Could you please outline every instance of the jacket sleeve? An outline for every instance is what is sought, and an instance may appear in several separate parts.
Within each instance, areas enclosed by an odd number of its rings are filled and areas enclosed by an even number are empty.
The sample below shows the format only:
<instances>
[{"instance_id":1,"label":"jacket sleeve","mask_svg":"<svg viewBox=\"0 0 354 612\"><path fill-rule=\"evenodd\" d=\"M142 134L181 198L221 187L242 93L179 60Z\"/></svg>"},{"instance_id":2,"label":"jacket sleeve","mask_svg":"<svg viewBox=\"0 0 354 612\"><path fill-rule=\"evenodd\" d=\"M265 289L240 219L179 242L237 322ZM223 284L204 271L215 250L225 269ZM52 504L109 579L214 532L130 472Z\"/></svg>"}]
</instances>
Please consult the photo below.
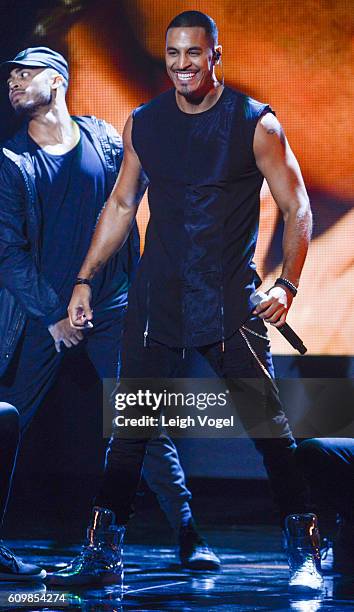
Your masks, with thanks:
<instances>
[{"instance_id":1,"label":"jacket sleeve","mask_svg":"<svg viewBox=\"0 0 354 612\"><path fill-rule=\"evenodd\" d=\"M140 258L140 237L137 222L135 221L127 241L120 253L122 270L127 276L129 285L130 285L134 276L138 262ZM116 175L118 176L123 157L123 143L121 137L115 128L111 124L104 122L107 133L108 140L110 144L113 157L115 161L115 165ZM148 182L146 177L146 179L146 185Z\"/></svg>"},{"instance_id":2,"label":"jacket sleeve","mask_svg":"<svg viewBox=\"0 0 354 612\"><path fill-rule=\"evenodd\" d=\"M111 152L114 160L116 173L118 177L118 175L123 158L123 143L122 138L115 128L110 124L103 122L105 127L109 143L111 148ZM142 193L144 193L146 189L149 184L148 178L143 170L141 172L141 185Z\"/></svg>"},{"instance_id":3,"label":"jacket sleeve","mask_svg":"<svg viewBox=\"0 0 354 612\"><path fill-rule=\"evenodd\" d=\"M56 322L66 316L66 306L61 303L55 291L40 273L34 261L26 230L25 186L19 170L13 162L2 157L0 164L0 286L7 288L21 305L30 317L41 320L45 326Z\"/></svg>"},{"instance_id":4,"label":"jacket sleeve","mask_svg":"<svg viewBox=\"0 0 354 612\"><path fill-rule=\"evenodd\" d=\"M117 178L119 172L123 157L123 143L121 135L117 131L114 126L102 120L102 125L106 135L110 148L110 152L111 156L114 166L114 172Z\"/></svg>"}]
</instances>

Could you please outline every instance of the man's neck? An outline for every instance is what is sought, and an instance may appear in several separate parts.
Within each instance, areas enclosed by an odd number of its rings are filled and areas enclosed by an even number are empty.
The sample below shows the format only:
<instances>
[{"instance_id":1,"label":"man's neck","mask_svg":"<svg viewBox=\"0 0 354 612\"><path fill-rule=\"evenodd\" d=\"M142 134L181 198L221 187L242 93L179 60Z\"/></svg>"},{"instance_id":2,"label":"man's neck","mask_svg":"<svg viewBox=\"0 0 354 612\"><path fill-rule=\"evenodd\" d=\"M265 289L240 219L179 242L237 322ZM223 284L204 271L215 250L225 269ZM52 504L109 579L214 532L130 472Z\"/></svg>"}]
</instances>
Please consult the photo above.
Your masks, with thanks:
<instances>
[{"instance_id":1,"label":"man's neck","mask_svg":"<svg viewBox=\"0 0 354 612\"><path fill-rule=\"evenodd\" d=\"M183 96L176 91L176 101L179 108L184 112L190 114L196 114L201 113L212 108L216 104L220 97L223 91L224 87L222 84L217 81L214 81L210 89L204 94L199 97L190 98Z\"/></svg>"},{"instance_id":2,"label":"man's neck","mask_svg":"<svg viewBox=\"0 0 354 612\"><path fill-rule=\"evenodd\" d=\"M71 118L66 105L63 107L58 107L43 109L31 118L28 127L29 136L35 141L37 145L48 153L61 155L73 149L77 144L80 138L80 132L78 126Z\"/></svg>"}]
</instances>

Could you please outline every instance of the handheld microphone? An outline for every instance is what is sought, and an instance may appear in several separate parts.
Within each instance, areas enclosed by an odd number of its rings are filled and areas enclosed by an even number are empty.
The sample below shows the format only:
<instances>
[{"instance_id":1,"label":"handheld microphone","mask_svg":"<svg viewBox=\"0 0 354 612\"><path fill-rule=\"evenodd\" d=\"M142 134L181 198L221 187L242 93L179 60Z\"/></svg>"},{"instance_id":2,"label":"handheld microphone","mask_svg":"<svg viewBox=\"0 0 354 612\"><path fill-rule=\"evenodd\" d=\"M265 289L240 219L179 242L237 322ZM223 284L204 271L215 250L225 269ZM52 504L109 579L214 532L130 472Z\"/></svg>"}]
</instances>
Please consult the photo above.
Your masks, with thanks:
<instances>
[{"instance_id":1,"label":"handheld microphone","mask_svg":"<svg viewBox=\"0 0 354 612\"><path fill-rule=\"evenodd\" d=\"M307 349L300 338L288 324L284 323L281 327L276 328L291 345L295 349L302 355L306 353ZM269 297L264 293L260 291L255 291L250 297L251 302L255 307L263 301Z\"/></svg>"}]
</instances>

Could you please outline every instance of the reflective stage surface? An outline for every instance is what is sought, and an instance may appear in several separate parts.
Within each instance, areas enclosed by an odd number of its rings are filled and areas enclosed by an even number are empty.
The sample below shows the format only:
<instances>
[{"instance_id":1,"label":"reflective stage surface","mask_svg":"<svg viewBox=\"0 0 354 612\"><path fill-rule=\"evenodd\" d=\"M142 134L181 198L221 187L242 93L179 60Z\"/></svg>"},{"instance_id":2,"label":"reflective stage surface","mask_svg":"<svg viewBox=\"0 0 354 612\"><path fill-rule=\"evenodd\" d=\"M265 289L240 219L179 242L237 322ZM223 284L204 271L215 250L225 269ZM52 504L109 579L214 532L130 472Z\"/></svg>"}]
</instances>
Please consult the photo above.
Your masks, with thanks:
<instances>
[{"instance_id":1,"label":"reflective stage surface","mask_svg":"<svg viewBox=\"0 0 354 612\"><path fill-rule=\"evenodd\" d=\"M158 544L158 537L150 533L146 537L146 544L127 544L125 548L125 579L123 597L120 601L120 591L112 587L97 589L63 589L48 587L44 585L12 585L8 583L0 583L0 610L73 610L122 612L126 610L167 612L171 610L190 611L221 611L226 612L284 611L305 612L354 610L354 576L345 578L338 575L325 575L325 589L321 595L290 595L287 585L287 566L281 550L279 529L267 526L248 526L206 532L207 539L220 555L224 567L219 574L182 571L177 562L174 549ZM5 542L27 560L33 560L49 570L60 567L71 559L79 550L79 546L67 546L59 548L57 542L45 540L33 540L29 541L14 540ZM45 595L37 606L28 602L30 592L34 595ZM26 607L21 607L20 594L26 594ZM54 604L54 597L49 601L51 593L63 596ZM18 596L10 598L10 594Z\"/></svg>"}]
</instances>

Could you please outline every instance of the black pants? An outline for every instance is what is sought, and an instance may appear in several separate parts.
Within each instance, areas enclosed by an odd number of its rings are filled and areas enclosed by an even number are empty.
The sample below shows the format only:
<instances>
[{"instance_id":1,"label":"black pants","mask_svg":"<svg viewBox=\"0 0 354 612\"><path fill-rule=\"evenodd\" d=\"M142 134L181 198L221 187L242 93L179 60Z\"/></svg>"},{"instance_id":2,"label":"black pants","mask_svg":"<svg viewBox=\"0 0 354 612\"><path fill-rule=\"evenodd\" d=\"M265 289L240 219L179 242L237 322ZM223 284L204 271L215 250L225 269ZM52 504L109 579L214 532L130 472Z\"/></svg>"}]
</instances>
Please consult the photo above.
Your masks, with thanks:
<instances>
[{"instance_id":1,"label":"black pants","mask_svg":"<svg viewBox=\"0 0 354 612\"><path fill-rule=\"evenodd\" d=\"M118 364L119 340L121 336L122 322L124 312L123 309L114 312L109 316L98 318L93 330L89 330L82 342L76 348L66 349L62 344L62 350L59 354L55 351L53 339L46 328L34 321L29 321L23 334L10 365L5 374L0 380L0 400L16 407L2 409L0 415L0 453L2 457L0 473L0 517L4 517L19 444L19 434L24 432L55 382L62 362L69 350L72 355L76 353L78 358L82 352L86 352L100 377L112 377L116 375Z\"/></svg>"},{"instance_id":2,"label":"black pants","mask_svg":"<svg viewBox=\"0 0 354 612\"><path fill-rule=\"evenodd\" d=\"M306 508L304 483L296 467L294 459L295 444L274 383L266 377L263 371L240 332L236 332L226 343L224 352L220 343L198 348L199 353L206 359L219 377L224 379L231 392L239 383L239 379L262 379L262 393L258 389L247 394L247 400L244 405L237 405L237 411L246 432L256 432L258 424L267 424L269 437L252 437L254 444L263 457L263 461L270 480L276 501L283 517L292 512L304 512ZM131 515L133 502L140 477L147 439L125 439L114 436L111 440L107 452L105 472L102 487L96 499L97 504L112 508L115 512L119 523L126 523ZM176 377L183 355L183 350L170 348L150 339L146 347L143 342L143 330L128 313L122 345L121 366L121 385L120 392L124 389L125 379L160 378L169 378ZM269 373L274 374L265 325L260 319L254 318L248 325L251 331L245 332L252 347Z\"/></svg>"},{"instance_id":3,"label":"black pants","mask_svg":"<svg viewBox=\"0 0 354 612\"><path fill-rule=\"evenodd\" d=\"M354 438L315 438L301 442L296 451L296 459L305 476L309 483L313 500L320 511L329 508L340 514L354 524Z\"/></svg>"},{"instance_id":4,"label":"black pants","mask_svg":"<svg viewBox=\"0 0 354 612\"><path fill-rule=\"evenodd\" d=\"M0 400L15 405L18 411L10 407L0 411L0 518L4 516L19 442L19 431L24 432L55 382L62 362L67 354L79 361L82 353L86 353L100 378L116 378L117 374L123 318L125 313L125 308L112 310L95 316L94 328L85 332L85 338L78 346L67 349L63 346L60 354L55 351L53 339L46 328L33 321L28 322L23 336L17 348L16 353L5 375L0 380ZM149 445L144 475L148 485L155 493L172 526L178 531L182 518L190 514L189 502L191 495L187 488L176 448L170 438L164 436L152 441ZM116 489L116 482L111 482L112 487Z\"/></svg>"},{"instance_id":5,"label":"black pants","mask_svg":"<svg viewBox=\"0 0 354 612\"><path fill-rule=\"evenodd\" d=\"M2 523L6 510L8 500L11 481L16 462L16 458L19 444L19 415L17 409L13 406L4 402L0 402L0 463L1 467L0 474L0 523Z\"/></svg>"},{"instance_id":6,"label":"black pants","mask_svg":"<svg viewBox=\"0 0 354 612\"><path fill-rule=\"evenodd\" d=\"M55 351L53 338L45 327L34 321L29 321L17 348L13 359L4 376L0 378L0 399L14 405L20 413L20 428L22 432L26 429L57 378L62 361L68 352L79 357L83 351L88 355L100 378L117 376L119 348L119 342L122 330L122 321L124 313L123 309L106 316L98 318L93 329L85 332L85 338L78 346L68 349L62 344L60 354Z\"/></svg>"}]
</instances>

